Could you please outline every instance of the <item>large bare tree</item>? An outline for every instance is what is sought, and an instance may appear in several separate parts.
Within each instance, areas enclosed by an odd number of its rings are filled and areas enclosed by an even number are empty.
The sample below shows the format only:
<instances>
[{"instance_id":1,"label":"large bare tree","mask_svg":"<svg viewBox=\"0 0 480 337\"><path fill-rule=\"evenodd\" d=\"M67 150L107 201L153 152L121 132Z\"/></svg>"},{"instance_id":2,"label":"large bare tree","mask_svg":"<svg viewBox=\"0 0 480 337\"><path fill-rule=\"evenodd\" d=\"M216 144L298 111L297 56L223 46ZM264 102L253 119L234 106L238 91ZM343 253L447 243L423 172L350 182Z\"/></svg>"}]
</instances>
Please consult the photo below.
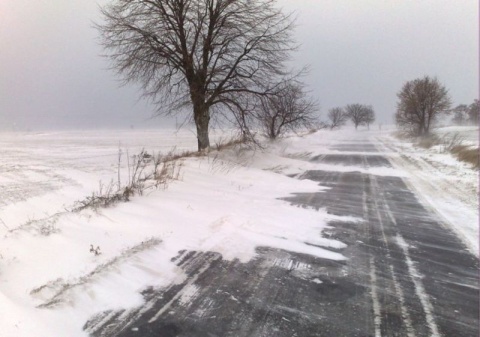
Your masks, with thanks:
<instances>
[{"instance_id":1,"label":"large bare tree","mask_svg":"<svg viewBox=\"0 0 480 337\"><path fill-rule=\"evenodd\" d=\"M330 109L327 116L330 122L329 126L332 131L334 128L338 128L346 124L348 118L343 108L337 107Z\"/></svg>"},{"instance_id":2,"label":"large bare tree","mask_svg":"<svg viewBox=\"0 0 480 337\"><path fill-rule=\"evenodd\" d=\"M301 128L309 128L314 126L317 121L316 111L318 110L317 103L308 97L302 84L294 81L288 81L279 87L277 94L265 96L260 98L255 117L263 131L264 135L271 139L275 139L284 133L289 130L295 131Z\"/></svg>"},{"instance_id":3,"label":"large bare tree","mask_svg":"<svg viewBox=\"0 0 480 337\"><path fill-rule=\"evenodd\" d=\"M375 114L374 110L372 106L366 106L365 111L364 122L367 126L368 130L370 126L375 120Z\"/></svg>"},{"instance_id":4,"label":"large bare tree","mask_svg":"<svg viewBox=\"0 0 480 337\"><path fill-rule=\"evenodd\" d=\"M405 83L398 94L397 111L395 116L397 126L417 136L421 136L428 135L433 124L441 113L448 113L451 103L447 90L436 78L432 78L425 76L424 78L412 80Z\"/></svg>"},{"instance_id":5,"label":"large bare tree","mask_svg":"<svg viewBox=\"0 0 480 337\"><path fill-rule=\"evenodd\" d=\"M370 109L373 113L373 109L369 106L364 105L360 104L350 104L345 107L346 116L352 121L355 126L356 130L360 124L361 125L367 124L368 116L370 112L369 113Z\"/></svg>"},{"instance_id":6,"label":"large bare tree","mask_svg":"<svg viewBox=\"0 0 480 337\"><path fill-rule=\"evenodd\" d=\"M102 8L104 22L97 25L101 35L102 43L113 63L113 67L126 83L140 83L144 95L158 105L158 113L167 114L189 109L196 125L199 151L209 147L209 125L212 114L221 111L245 111L250 108L243 106L248 97L274 93L280 78L285 76L285 63L294 47L292 37L293 19L276 7L276 0L114 0L111 4Z\"/></svg>"}]
</instances>

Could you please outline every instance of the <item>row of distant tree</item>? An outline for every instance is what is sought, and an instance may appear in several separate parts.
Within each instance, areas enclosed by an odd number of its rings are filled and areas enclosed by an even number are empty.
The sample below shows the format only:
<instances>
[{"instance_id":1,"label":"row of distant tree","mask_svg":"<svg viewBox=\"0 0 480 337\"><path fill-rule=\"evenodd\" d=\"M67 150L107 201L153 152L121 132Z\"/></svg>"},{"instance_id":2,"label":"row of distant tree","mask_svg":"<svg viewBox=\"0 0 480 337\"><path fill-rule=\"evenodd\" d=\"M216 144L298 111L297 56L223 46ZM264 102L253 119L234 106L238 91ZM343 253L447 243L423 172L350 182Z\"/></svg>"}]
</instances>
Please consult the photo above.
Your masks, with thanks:
<instances>
[{"instance_id":1,"label":"row of distant tree","mask_svg":"<svg viewBox=\"0 0 480 337\"><path fill-rule=\"evenodd\" d=\"M453 114L452 122L456 125L478 125L479 120L480 108L480 101L477 99L475 99L474 102L469 105L462 104L458 106L451 110Z\"/></svg>"},{"instance_id":2,"label":"row of distant tree","mask_svg":"<svg viewBox=\"0 0 480 337\"><path fill-rule=\"evenodd\" d=\"M375 120L375 113L373 107L370 105L354 104L350 104L343 108L339 107L330 109L327 116L329 121L329 125L330 129L338 128L346 124L349 119L354 125L356 129L361 125L365 125L369 128L370 124L372 124Z\"/></svg>"},{"instance_id":3,"label":"row of distant tree","mask_svg":"<svg viewBox=\"0 0 480 337\"><path fill-rule=\"evenodd\" d=\"M395 116L397 126L408 133L414 136L425 136L429 134L433 126L440 116L444 115L453 114L453 123L460 125L472 124L473 125L478 125L480 109L479 101L475 100L472 104L468 105L463 104L451 109L451 99L445 86L438 81L438 79L425 76L425 77L406 82L397 96L398 97L397 110Z\"/></svg>"}]
</instances>

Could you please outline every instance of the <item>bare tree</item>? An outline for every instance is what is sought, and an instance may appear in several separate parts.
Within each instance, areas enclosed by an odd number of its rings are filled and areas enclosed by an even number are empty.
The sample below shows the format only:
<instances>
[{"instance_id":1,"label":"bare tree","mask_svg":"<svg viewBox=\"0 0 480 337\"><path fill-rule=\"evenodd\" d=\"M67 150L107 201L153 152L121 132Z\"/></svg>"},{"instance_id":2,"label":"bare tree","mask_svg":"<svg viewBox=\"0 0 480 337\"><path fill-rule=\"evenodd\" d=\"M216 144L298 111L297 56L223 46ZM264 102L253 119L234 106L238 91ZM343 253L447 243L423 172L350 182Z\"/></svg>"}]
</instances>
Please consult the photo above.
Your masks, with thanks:
<instances>
[{"instance_id":1,"label":"bare tree","mask_svg":"<svg viewBox=\"0 0 480 337\"><path fill-rule=\"evenodd\" d=\"M480 113L480 101L477 99L475 99L473 103L468 107L468 116L469 116L468 120L470 124L474 125L478 125L479 121Z\"/></svg>"},{"instance_id":2,"label":"bare tree","mask_svg":"<svg viewBox=\"0 0 480 337\"><path fill-rule=\"evenodd\" d=\"M367 125L368 130L369 130L370 123L371 125L375 120L375 114L374 110L372 106L366 106L365 109L364 123Z\"/></svg>"},{"instance_id":3,"label":"bare tree","mask_svg":"<svg viewBox=\"0 0 480 337\"><path fill-rule=\"evenodd\" d=\"M284 15L276 6L276 0L117 0L101 9L104 23L96 25L101 34L102 44L113 63L113 67L126 83L140 83L144 96L158 105L158 113L167 114L187 109L192 113L197 130L198 150L209 148L209 122L213 113L232 110L240 111L244 110L245 97L261 95L272 93L279 78L285 76L285 63L293 49L292 30L293 21L289 15Z\"/></svg>"},{"instance_id":4,"label":"bare tree","mask_svg":"<svg viewBox=\"0 0 480 337\"><path fill-rule=\"evenodd\" d=\"M344 110L345 109L339 108L341 107L338 107L330 109L327 116L330 122L330 126L329 124L331 130L338 127L338 128L346 124L347 120L347 116Z\"/></svg>"},{"instance_id":5,"label":"bare tree","mask_svg":"<svg viewBox=\"0 0 480 337\"><path fill-rule=\"evenodd\" d=\"M355 125L355 129L357 129L359 125L363 125L366 124L367 120L367 115L370 108L370 107L360 104L348 104L345 109L346 115L354 124Z\"/></svg>"},{"instance_id":6,"label":"bare tree","mask_svg":"<svg viewBox=\"0 0 480 337\"><path fill-rule=\"evenodd\" d=\"M454 116L452 120L452 122L456 125L464 125L468 122L469 116L468 114L469 110L469 106L465 105L466 104L462 104L457 106L450 112L453 112Z\"/></svg>"},{"instance_id":7,"label":"bare tree","mask_svg":"<svg viewBox=\"0 0 480 337\"><path fill-rule=\"evenodd\" d=\"M412 80L405 83L400 91L397 95L399 100L397 104L396 121L397 126L417 136L428 135L431 127L439 115L443 113L448 113L451 103L447 90L436 78L432 78L425 76L424 78Z\"/></svg>"},{"instance_id":8,"label":"bare tree","mask_svg":"<svg viewBox=\"0 0 480 337\"><path fill-rule=\"evenodd\" d=\"M295 131L301 128L309 128L313 126L317 120L315 114L317 110L317 104L307 97L302 84L293 82L286 82L280 89L277 94L266 96L260 99L256 117L259 122L264 134L271 139L275 139L288 130Z\"/></svg>"}]
</instances>

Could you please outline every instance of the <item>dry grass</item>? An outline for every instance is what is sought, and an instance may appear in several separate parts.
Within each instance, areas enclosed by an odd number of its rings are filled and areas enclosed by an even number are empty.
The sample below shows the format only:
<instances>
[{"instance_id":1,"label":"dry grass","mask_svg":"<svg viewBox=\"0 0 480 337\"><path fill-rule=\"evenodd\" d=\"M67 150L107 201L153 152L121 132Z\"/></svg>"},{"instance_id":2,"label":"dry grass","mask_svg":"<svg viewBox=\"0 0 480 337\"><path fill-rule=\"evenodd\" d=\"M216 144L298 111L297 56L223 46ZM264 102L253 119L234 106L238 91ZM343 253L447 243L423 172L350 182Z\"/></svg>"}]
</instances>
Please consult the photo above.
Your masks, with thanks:
<instances>
[{"instance_id":1,"label":"dry grass","mask_svg":"<svg viewBox=\"0 0 480 337\"><path fill-rule=\"evenodd\" d=\"M418 140L417 144L418 146L423 148L428 149L436 145L437 145L441 144L441 140L438 136L434 134L430 134L430 135L422 137Z\"/></svg>"},{"instance_id":2,"label":"dry grass","mask_svg":"<svg viewBox=\"0 0 480 337\"><path fill-rule=\"evenodd\" d=\"M401 130L393 132L393 136L397 138L397 139L404 140L411 140L412 138L412 136L406 132Z\"/></svg>"},{"instance_id":3,"label":"dry grass","mask_svg":"<svg viewBox=\"0 0 480 337\"><path fill-rule=\"evenodd\" d=\"M182 159L196 157L204 157L208 154L208 150L204 151L189 151L177 152L175 148L164 155L158 154L151 155L143 150L137 155L132 156L133 161L128 163L128 183L122 184L120 180L120 171L118 174L119 177L117 182L112 181L106 185L100 181L99 190L82 200L76 201L70 211L78 212L88 208L95 210L112 206L120 202L128 202L133 195L143 195L146 190L162 188L166 189L169 183L176 180L180 180L180 174L183 164ZM233 137L229 139L220 139L211 150L221 151L244 143L240 137ZM120 169L121 151L119 151L119 171Z\"/></svg>"},{"instance_id":4,"label":"dry grass","mask_svg":"<svg viewBox=\"0 0 480 337\"><path fill-rule=\"evenodd\" d=\"M454 148L462 145L464 140L462 136L457 132L452 135L448 134L450 133L445 134L442 138L442 144L443 152L452 152L453 147Z\"/></svg>"},{"instance_id":5,"label":"dry grass","mask_svg":"<svg viewBox=\"0 0 480 337\"><path fill-rule=\"evenodd\" d=\"M453 134L445 134L442 138L435 134L431 134L427 136L419 138L414 143L416 146L428 149L434 146L441 145L441 151L446 153L448 152L452 154L460 161L473 165L474 168L480 169L479 148L472 148L472 146L464 145L463 142L464 140L458 132ZM397 131L394 135L397 139L406 140L414 138L402 131Z\"/></svg>"},{"instance_id":6,"label":"dry grass","mask_svg":"<svg viewBox=\"0 0 480 337\"><path fill-rule=\"evenodd\" d=\"M230 138L220 138L217 142L216 140L215 145L212 149L215 150L220 151L228 149L245 143L245 140L240 136L233 136Z\"/></svg>"},{"instance_id":7,"label":"dry grass","mask_svg":"<svg viewBox=\"0 0 480 337\"><path fill-rule=\"evenodd\" d=\"M461 161L471 164L476 168L480 168L479 149L480 148L474 148L464 145L458 145L453 147L450 151L453 155Z\"/></svg>"},{"instance_id":8,"label":"dry grass","mask_svg":"<svg viewBox=\"0 0 480 337\"><path fill-rule=\"evenodd\" d=\"M98 191L94 192L89 196L82 200L76 201L71 209L74 213L87 209L97 210L100 208L106 208L114 205L120 202L128 202L133 195L143 195L145 191L154 188L156 189L161 188L166 189L171 181L179 180L182 164L179 159L194 155L193 152L178 154L174 154L174 149L166 155L150 155L143 150L137 155L133 155L133 163L128 162L128 184L122 185L119 178L118 182L111 181L107 184L100 182Z\"/></svg>"},{"instance_id":9,"label":"dry grass","mask_svg":"<svg viewBox=\"0 0 480 337\"><path fill-rule=\"evenodd\" d=\"M46 300L44 302L36 307L38 308L52 308L68 301L68 295L73 289L77 289L92 281L103 273L106 273L115 268L121 263L129 259L133 256L146 250L159 245L163 241L158 238L150 238L149 240L143 241L139 244L123 251L120 255L116 256L109 260L97 266L91 271L78 278L66 281L61 278L49 282L30 291L30 295Z\"/></svg>"}]
</instances>

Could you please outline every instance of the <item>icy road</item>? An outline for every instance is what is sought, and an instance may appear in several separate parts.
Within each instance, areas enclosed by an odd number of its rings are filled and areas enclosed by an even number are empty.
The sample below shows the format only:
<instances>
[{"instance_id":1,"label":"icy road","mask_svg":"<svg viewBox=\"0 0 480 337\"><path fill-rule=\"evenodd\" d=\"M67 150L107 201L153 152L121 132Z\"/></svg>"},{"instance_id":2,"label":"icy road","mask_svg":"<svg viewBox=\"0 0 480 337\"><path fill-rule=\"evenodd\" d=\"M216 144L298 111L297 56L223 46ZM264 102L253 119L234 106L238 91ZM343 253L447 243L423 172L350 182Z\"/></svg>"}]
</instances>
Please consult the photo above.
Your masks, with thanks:
<instances>
[{"instance_id":1,"label":"icy road","mask_svg":"<svg viewBox=\"0 0 480 337\"><path fill-rule=\"evenodd\" d=\"M438 215L420 203L416 195L406 184L407 178L384 176L366 173L371 168L392 168L388 156L377 151L377 145L367 137L358 137L331 145L331 152L310 158L310 162L335 166L362 167L364 172L348 171L308 170L297 177L316 181L329 190L316 193L301 193L286 199L293 205L326 210L331 214L365 219L361 224L341 221L330 222L324 236L346 243L346 248L335 250L348 258L342 262L266 247L257 247L257 256L248 263L223 260L221 253L183 250L171 260L189 275L182 283L159 289L149 288L144 291L145 304L133 309L108 311L94 317L84 327L93 336L161 336L165 337L258 336L290 337L294 336L357 337L403 336L410 337L456 337L479 337L479 307L478 260Z\"/></svg>"},{"instance_id":2,"label":"icy road","mask_svg":"<svg viewBox=\"0 0 480 337\"><path fill-rule=\"evenodd\" d=\"M230 149L199 158L180 160L181 174L164 189L153 189L113 207L72 213L71 205L98 190L99 182L126 182L133 158L143 147L149 152L196 148L194 134L189 132L128 130L124 131L0 134L0 335L7 337L154 337L479 337L478 230L478 173L443 152L429 152L393 138L388 131L346 129L338 131L323 130L303 137L293 136L268 145L267 150ZM93 254L89 246L98 247L100 254Z\"/></svg>"}]
</instances>

